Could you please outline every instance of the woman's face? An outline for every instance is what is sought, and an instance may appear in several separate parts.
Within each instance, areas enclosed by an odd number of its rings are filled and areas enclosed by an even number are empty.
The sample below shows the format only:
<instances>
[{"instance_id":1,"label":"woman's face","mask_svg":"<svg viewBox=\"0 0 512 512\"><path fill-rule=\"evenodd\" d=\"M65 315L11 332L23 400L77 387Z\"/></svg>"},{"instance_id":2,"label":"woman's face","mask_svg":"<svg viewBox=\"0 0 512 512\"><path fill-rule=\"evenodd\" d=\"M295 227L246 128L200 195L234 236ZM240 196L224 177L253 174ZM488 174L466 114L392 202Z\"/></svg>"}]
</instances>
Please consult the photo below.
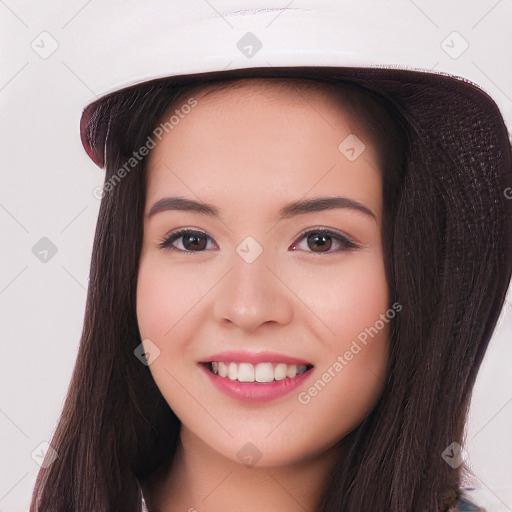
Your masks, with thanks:
<instances>
[{"instance_id":1,"label":"woman's face","mask_svg":"<svg viewBox=\"0 0 512 512\"><path fill-rule=\"evenodd\" d=\"M177 116L149 156L144 232L137 288L137 316L141 337L149 354L150 371L164 398L182 422L182 431L206 449L238 462L274 467L321 455L361 422L375 404L383 387L388 355L388 294L381 237L382 215L382 182L373 145L329 95L318 91L288 87L260 88L249 82L240 87L216 91L203 96L201 92L188 102L193 108L174 108L164 116L164 123L178 109ZM173 238L173 234L182 229L193 232ZM328 198L342 198L334 206Z\"/></svg>"}]
</instances>

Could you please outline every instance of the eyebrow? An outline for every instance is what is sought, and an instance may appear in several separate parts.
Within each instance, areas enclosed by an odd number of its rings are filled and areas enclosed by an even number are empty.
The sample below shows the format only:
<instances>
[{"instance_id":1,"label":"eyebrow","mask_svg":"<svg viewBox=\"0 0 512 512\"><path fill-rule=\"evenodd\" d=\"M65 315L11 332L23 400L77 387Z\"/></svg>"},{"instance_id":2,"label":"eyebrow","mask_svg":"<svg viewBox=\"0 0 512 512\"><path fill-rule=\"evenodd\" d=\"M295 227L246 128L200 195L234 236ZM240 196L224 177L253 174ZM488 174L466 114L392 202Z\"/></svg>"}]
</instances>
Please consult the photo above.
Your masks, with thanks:
<instances>
[{"instance_id":1,"label":"eyebrow","mask_svg":"<svg viewBox=\"0 0 512 512\"><path fill-rule=\"evenodd\" d=\"M279 220L293 217L299 215L341 208L345 208L355 210L365 214L376 220L376 215L367 207L355 200L341 196L336 196L332 197L321 197L304 200L300 200L287 204L279 210ZM213 205L181 197L164 197L156 202L151 208L147 216L149 218L162 211L190 211L214 217L219 217L219 209Z\"/></svg>"}]
</instances>

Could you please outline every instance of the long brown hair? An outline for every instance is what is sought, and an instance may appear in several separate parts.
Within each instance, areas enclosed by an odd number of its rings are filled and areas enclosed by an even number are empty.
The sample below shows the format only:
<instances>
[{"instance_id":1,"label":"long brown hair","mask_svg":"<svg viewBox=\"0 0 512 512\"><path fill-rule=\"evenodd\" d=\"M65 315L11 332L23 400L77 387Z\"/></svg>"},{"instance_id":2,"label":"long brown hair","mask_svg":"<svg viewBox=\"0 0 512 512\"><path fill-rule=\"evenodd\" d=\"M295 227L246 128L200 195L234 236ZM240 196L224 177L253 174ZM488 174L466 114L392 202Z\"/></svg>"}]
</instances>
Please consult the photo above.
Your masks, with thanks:
<instances>
[{"instance_id":1,"label":"long brown hair","mask_svg":"<svg viewBox=\"0 0 512 512\"><path fill-rule=\"evenodd\" d=\"M384 188L384 244L391 303L399 302L403 308L391 323L389 372L381 398L363 422L340 441L345 447L343 460L337 462L326 485L317 512L406 511L442 511L455 502L464 465L452 469L440 455L453 441L463 445L464 426L474 381L501 309L512 270L512 207L498 191L511 185L510 147L502 157L506 165L465 160L465 145L477 143L471 136L478 133L478 144L502 146L506 133L503 123L496 121L493 130L475 124L473 132L446 122L446 133L425 143L432 134L418 116L428 117L427 109L412 116L407 108L418 95L432 95L432 109L441 103L447 108L449 93L440 98L420 84L403 89L403 102L394 101L373 81L346 71L345 78L299 68L239 71L200 77L203 84L255 76L308 78L337 85L379 148ZM59 457L38 475L31 506L31 512L141 512L141 489L154 475L171 467L179 438L180 422L159 392L149 370L134 355L134 350L141 342L136 319L135 299L139 256L142 244L145 198L144 159L102 198L94 242L84 324L78 355L67 397L51 444ZM108 101L99 100L94 115L87 120L87 138L91 148L104 161L106 184L139 147L143 146L166 110L196 89L198 78L192 77L156 80L111 94ZM468 92L467 107L474 119L482 114ZM477 178L484 167L488 181ZM459 155L450 150L459 146Z\"/></svg>"}]
</instances>

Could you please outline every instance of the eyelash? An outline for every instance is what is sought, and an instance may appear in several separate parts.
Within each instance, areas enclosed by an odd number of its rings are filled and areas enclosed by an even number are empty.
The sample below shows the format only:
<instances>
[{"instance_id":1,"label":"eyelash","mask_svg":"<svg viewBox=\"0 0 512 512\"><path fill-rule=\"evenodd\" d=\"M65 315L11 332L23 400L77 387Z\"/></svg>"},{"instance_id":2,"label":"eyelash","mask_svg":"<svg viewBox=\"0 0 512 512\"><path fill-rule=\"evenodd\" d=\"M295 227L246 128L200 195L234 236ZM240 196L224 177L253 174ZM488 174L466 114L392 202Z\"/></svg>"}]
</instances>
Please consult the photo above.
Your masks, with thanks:
<instances>
[{"instance_id":1,"label":"eyelash","mask_svg":"<svg viewBox=\"0 0 512 512\"><path fill-rule=\"evenodd\" d=\"M320 255L338 253L348 250L358 249L362 246L338 232L324 228L313 228L302 232L299 236L299 243L306 237L311 234L317 234L330 237L339 242L344 247L335 251L320 252L308 251L305 251ZM205 250L201 251L193 251L178 249L171 244L186 234L201 235L207 236L208 240L212 240L212 238L204 232L196 230L184 228L170 233L162 240L160 241L158 245L161 249L168 250L175 250L186 253L196 253L205 252ZM293 246L299 245L294 243Z\"/></svg>"}]
</instances>

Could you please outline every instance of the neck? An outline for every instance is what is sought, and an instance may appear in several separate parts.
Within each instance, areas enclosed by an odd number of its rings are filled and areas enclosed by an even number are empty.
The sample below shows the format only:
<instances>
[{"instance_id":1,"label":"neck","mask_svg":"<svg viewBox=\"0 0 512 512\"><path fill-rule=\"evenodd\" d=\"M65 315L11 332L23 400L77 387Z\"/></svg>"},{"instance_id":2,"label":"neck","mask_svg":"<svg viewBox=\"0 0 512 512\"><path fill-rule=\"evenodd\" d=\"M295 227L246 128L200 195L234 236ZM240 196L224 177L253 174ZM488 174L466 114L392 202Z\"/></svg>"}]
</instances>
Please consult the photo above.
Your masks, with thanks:
<instances>
[{"instance_id":1,"label":"neck","mask_svg":"<svg viewBox=\"0 0 512 512\"><path fill-rule=\"evenodd\" d=\"M331 470L339 454L339 447L335 446L317 456L282 466L266 467L257 464L251 467L227 458L215 451L182 425L180 436L180 442L170 471L144 493L149 512L169 512L177 510L192 512L212 512L221 509L225 512L236 512L249 509L270 512L313 512L317 507Z\"/></svg>"}]
</instances>

